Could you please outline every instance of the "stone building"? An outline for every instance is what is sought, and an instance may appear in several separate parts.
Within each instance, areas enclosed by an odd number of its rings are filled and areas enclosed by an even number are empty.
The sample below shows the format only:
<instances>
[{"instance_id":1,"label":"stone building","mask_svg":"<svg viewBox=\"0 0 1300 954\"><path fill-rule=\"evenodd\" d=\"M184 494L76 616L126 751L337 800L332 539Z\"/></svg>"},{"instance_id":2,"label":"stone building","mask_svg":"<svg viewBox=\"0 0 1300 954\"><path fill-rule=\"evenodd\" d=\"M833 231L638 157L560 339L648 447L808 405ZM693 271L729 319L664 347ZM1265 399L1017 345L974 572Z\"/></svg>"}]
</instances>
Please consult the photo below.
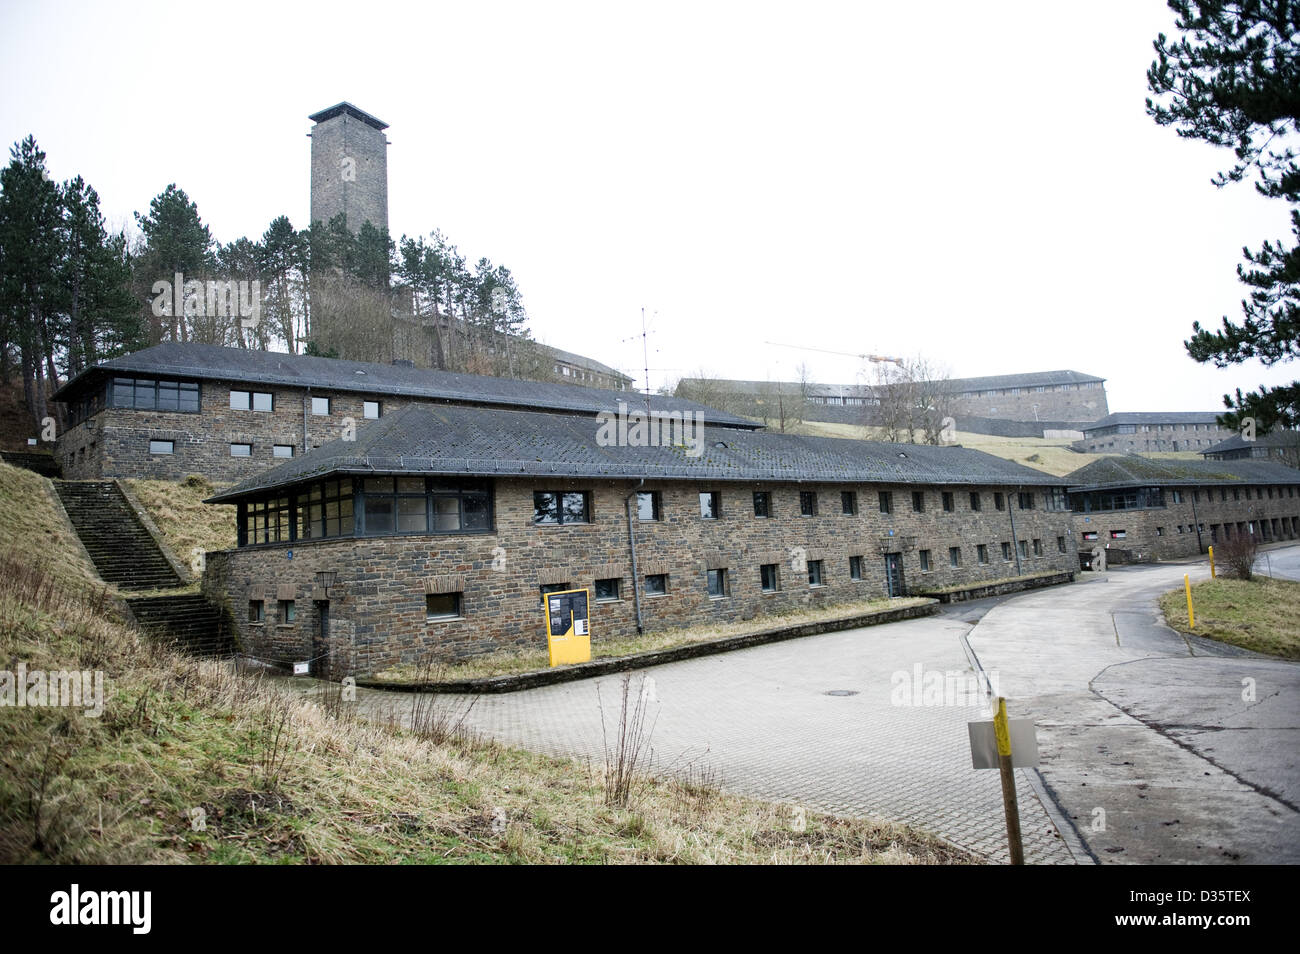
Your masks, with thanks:
<instances>
[{"instance_id":1,"label":"stone building","mask_svg":"<svg viewBox=\"0 0 1300 954\"><path fill-rule=\"evenodd\" d=\"M279 663L329 659L322 672L372 672L432 655L448 660L501 648L544 648L541 598L550 589L589 588L594 640L699 623L739 621L794 609L1077 567L1064 481L974 450L799 437L707 424L689 445L630 446L603 440L595 419L578 415L463 406L410 405L362 427L353 442L340 440L261 473L211 498L238 507L239 545L207 556L204 593L228 608L246 653Z\"/></svg>"},{"instance_id":2,"label":"stone building","mask_svg":"<svg viewBox=\"0 0 1300 954\"><path fill-rule=\"evenodd\" d=\"M344 216L349 229L355 234L367 220L378 230L388 231L387 130L388 124L346 102L342 102L309 116L314 125L311 131L311 185L310 212L311 222L327 224L340 215Z\"/></svg>"},{"instance_id":3,"label":"stone building","mask_svg":"<svg viewBox=\"0 0 1300 954\"><path fill-rule=\"evenodd\" d=\"M620 391L419 369L407 364L385 365L170 341L90 368L61 387L53 398L65 405L67 425L55 444L55 456L67 478L134 477L178 479L197 472L219 482L237 481L306 453L360 425L412 403L454 403L541 409L590 415L616 410L618 401L639 404L645 399ZM715 425L753 429L756 423L677 398L655 396L651 402L656 411L699 414Z\"/></svg>"},{"instance_id":4,"label":"stone building","mask_svg":"<svg viewBox=\"0 0 1300 954\"><path fill-rule=\"evenodd\" d=\"M1300 538L1300 471L1273 461L1246 460L1229 462L1162 460L1125 456L1098 459L1066 476L1073 515L1073 543L1081 551L1103 546L1113 553L1112 562L1131 562L1187 557L1206 552L1208 547L1247 533L1262 543Z\"/></svg>"},{"instance_id":5,"label":"stone building","mask_svg":"<svg viewBox=\"0 0 1300 954\"><path fill-rule=\"evenodd\" d=\"M1199 452L1205 459L1220 461L1256 459L1274 459L1292 467L1300 467L1300 432L1280 429L1265 435L1260 435L1248 441L1238 433Z\"/></svg>"},{"instance_id":6,"label":"stone building","mask_svg":"<svg viewBox=\"0 0 1300 954\"><path fill-rule=\"evenodd\" d=\"M1187 451L1199 451L1210 447L1230 437L1232 433L1221 428L1217 423L1217 412L1115 412L1082 427L1083 439L1073 444L1074 449L1089 453L1141 453Z\"/></svg>"}]
</instances>

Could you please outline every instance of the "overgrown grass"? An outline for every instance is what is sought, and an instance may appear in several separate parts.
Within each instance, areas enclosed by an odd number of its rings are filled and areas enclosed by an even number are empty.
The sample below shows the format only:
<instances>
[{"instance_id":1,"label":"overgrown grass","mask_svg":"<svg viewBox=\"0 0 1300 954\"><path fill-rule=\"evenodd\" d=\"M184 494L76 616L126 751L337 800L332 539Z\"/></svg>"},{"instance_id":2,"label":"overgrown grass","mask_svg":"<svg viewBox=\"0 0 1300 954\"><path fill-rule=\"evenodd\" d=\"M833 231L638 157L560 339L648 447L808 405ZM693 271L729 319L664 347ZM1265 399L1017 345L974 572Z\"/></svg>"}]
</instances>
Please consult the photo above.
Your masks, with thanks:
<instances>
[{"instance_id":1,"label":"overgrown grass","mask_svg":"<svg viewBox=\"0 0 1300 954\"><path fill-rule=\"evenodd\" d=\"M1291 659L1300 659L1300 582L1257 577L1250 581L1223 578L1194 583L1191 588L1196 625L1193 630L1189 625L1184 588L1169 591L1160 598L1160 606L1168 624L1175 629L1214 639L1259 652Z\"/></svg>"},{"instance_id":2,"label":"overgrown grass","mask_svg":"<svg viewBox=\"0 0 1300 954\"><path fill-rule=\"evenodd\" d=\"M0 540L0 549L9 549L30 559L41 558L48 562L50 575L60 587L77 592L96 587L104 588L93 566L86 557L75 534L68 525L48 480L32 472L0 462L0 525L3 529L4 539Z\"/></svg>"},{"instance_id":3,"label":"overgrown grass","mask_svg":"<svg viewBox=\"0 0 1300 954\"><path fill-rule=\"evenodd\" d=\"M923 597L867 600L813 609L789 610L742 621L687 627L678 627L634 636L595 640L592 645L592 659L614 658L748 634L775 627L838 619L920 605L930 601ZM539 623L537 636L541 648L521 651L499 651L448 663L439 669L440 677L449 680L462 680L521 673L549 668L549 656L545 646L544 628ZM424 684L422 666L402 664L374 674L375 681L393 684Z\"/></svg>"},{"instance_id":4,"label":"overgrown grass","mask_svg":"<svg viewBox=\"0 0 1300 954\"><path fill-rule=\"evenodd\" d=\"M195 549L202 552L230 549L236 545L236 509L230 506L210 505L201 502L221 489L202 476L192 475L181 481L148 480L138 479L126 481L131 492L146 510L175 556L185 565L192 565Z\"/></svg>"}]
</instances>

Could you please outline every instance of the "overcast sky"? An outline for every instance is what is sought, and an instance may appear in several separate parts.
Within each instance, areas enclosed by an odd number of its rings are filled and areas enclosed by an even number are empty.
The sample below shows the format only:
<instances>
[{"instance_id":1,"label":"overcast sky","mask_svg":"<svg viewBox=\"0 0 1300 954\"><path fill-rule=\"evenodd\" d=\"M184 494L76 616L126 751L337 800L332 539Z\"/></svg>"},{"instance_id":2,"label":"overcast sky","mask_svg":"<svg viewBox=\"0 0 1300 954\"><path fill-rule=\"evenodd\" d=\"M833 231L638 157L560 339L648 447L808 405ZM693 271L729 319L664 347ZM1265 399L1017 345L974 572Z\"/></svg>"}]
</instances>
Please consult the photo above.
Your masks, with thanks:
<instances>
[{"instance_id":1,"label":"overcast sky","mask_svg":"<svg viewBox=\"0 0 1300 954\"><path fill-rule=\"evenodd\" d=\"M1179 138L1144 115L1145 75L1157 32L1172 32L1173 16L1159 0L967 3L337 3L86 4L0 0L0 129L7 144L34 133L56 180L82 174L99 192L110 223L123 227L172 181L189 193L217 240L259 236L278 214L308 225L310 113L345 99L388 122L390 225L394 238L442 229L472 261L484 254L516 274L536 338L642 375L641 308L649 314L651 384L702 371L726 377L790 379L801 361L816 382L854 382L863 362L777 344L899 356L923 354L958 376L1069 368L1107 378L1111 410L1220 410L1223 391L1295 379L1295 366L1214 369L1191 362L1182 346L1194 318L1217 328L1221 315L1240 315L1239 250L1288 234L1285 206L1258 198L1246 183L1218 191L1208 181L1232 154Z\"/></svg>"}]
</instances>

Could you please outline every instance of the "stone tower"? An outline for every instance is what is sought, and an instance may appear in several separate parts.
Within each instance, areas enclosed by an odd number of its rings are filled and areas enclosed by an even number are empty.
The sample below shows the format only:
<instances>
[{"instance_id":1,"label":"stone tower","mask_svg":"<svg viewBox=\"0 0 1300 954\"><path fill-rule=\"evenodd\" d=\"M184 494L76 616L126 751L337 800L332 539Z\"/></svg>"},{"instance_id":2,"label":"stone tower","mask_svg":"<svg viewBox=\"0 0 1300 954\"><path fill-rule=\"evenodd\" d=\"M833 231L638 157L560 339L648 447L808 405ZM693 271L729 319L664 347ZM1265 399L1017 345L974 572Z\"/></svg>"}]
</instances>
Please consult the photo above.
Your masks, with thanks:
<instances>
[{"instance_id":1,"label":"stone tower","mask_svg":"<svg viewBox=\"0 0 1300 954\"><path fill-rule=\"evenodd\" d=\"M311 131L311 221L328 224L336 215L344 214L350 231L356 234L366 220L379 230L388 229L388 203L385 123L345 101L308 117L315 123Z\"/></svg>"}]
</instances>

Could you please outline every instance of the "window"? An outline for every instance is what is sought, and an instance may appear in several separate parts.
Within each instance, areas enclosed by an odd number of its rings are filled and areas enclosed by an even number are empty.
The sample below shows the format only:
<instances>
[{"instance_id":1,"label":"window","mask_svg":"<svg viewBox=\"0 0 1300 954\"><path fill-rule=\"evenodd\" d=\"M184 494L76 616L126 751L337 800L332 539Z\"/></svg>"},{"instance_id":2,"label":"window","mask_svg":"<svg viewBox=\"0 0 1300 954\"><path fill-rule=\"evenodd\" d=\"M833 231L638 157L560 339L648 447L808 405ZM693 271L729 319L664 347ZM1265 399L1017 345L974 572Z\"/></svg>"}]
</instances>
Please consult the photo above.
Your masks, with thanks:
<instances>
[{"instance_id":1,"label":"window","mask_svg":"<svg viewBox=\"0 0 1300 954\"><path fill-rule=\"evenodd\" d=\"M812 516L816 515L816 492L806 491L800 491L800 510L802 516Z\"/></svg>"},{"instance_id":2,"label":"window","mask_svg":"<svg viewBox=\"0 0 1300 954\"><path fill-rule=\"evenodd\" d=\"M115 378L108 384L105 394L90 397L85 404L72 408L75 424L101 410L101 403L114 408L192 413L200 412L199 382L173 381L157 381L150 379Z\"/></svg>"},{"instance_id":3,"label":"window","mask_svg":"<svg viewBox=\"0 0 1300 954\"><path fill-rule=\"evenodd\" d=\"M956 568L961 566L961 547L950 547L949 550L950 562L950 566Z\"/></svg>"},{"instance_id":4,"label":"window","mask_svg":"<svg viewBox=\"0 0 1300 954\"><path fill-rule=\"evenodd\" d=\"M1019 509L1026 510L1034 508L1034 492L1018 492L1018 505Z\"/></svg>"},{"instance_id":5,"label":"window","mask_svg":"<svg viewBox=\"0 0 1300 954\"><path fill-rule=\"evenodd\" d=\"M1066 536L1057 536L1057 544L1058 552L1062 553L1066 552ZM1163 528L1159 527L1157 529L1157 535L1163 535Z\"/></svg>"},{"instance_id":6,"label":"window","mask_svg":"<svg viewBox=\"0 0 1300 954\"><path fill-rule=\"evenodd\" d=\"M808 581L810 586L823 586L822 560L809 560L807 563Z\"/></svg>"},{"instance_id":7,"label":"window","mask_svg":"<svg viewBox=\"0 0 1300 954\"><path fill-rule=\"evenodd\" d=\"M291 511L290 499L286 496L250 502L244 505L245 523L243 534L245 543L257 544L265 543L288 542L291 538Z\"/></svg>"},{"instance_id":8,"label":"window","mask_svg":"<svg viewBox=\"0 0 1300 954\"><path fill-rule=\"evenodd\" d=\"M174 453L174 442L170 440L149 440L149 453L153 455L170 455Z\"/></svg>"},{"instance_id":9,"label":"window","mask_svg":"<svg viewBox=\"0 0 1300 954\"><path fill-rule=\"evenodd\" d=\"M278 444L273 446L273 457L278 458L292 458L294 454L294 447L291 445Z\"/></svg>"},{"instance_id":10,"label":"window","mask_svg":"<svg viewBox=\"0 0 1300 954\"><path fill-rule=\"evenodd\" d=\"M922 572L929 572L931 569L931 551L927 549L923 549L919 551L920 567Z\"/></svg>"},{"instance_id":11,"label":"window","mask_svg":"<svg viewBox=\"0 0 1300 954\"><path fill-rule=\"evenodd\" d=\"M1082 533L1082 541L1089 542L1098 540L1098 533L1095 531L1086 531ZM1179 532L1183 532L1181 526L1179 528Z\"/></svg>"},{"instance_id":12,"label":"window","mask_svg":"<svg viewBox=\"0 0 1300 954\"><path fill-rule=\"evenodd\" d=\"M764 564L760 566L760 579L762 592L776 592L779 588L778 564Z\"/></svg>"},{"instance_id":13,"label":"window","mask_svg":"<svg viewBox=\"0 0 1300 954\"><path fill-rule=\"evenodd\" d=\"M595 598L597 602L611 602L620 600L620 578L606 578L595 580Z\"/></svg>"},{"instance_id":14,"label":"window","mask_svg":"<svg viewBox=\"0 0 1300 954\"><path fill-rule=\"evenodd\" d=\"M590 522L589 492L534 492L534 523L547 525Z\"/></svg>"},{"instance_id":15,"label":"window","mask_svg":"<svg viewBox=\"0 0 1300 954\"><path fill-rule=\"evenodd\" d=\"M645 576L644 591L647 596L661 596L666 595L667 589L667 574L653 574Z\"/></svg>"},{"instance_id":16,"label":"window","mask_svg":"<svg viewBox=\"0 0 1300 954\"><path fill-rule=\"evenodd\" d=\"M363 402L363 415L365 419L378 419L381 415L382 410L380 401L370 401L368 400Z\"/></svg>"},{"instance_id":17,"label":"window","mask_svg":"<svg viewBox=\"0 0 1300 954\"><path fill-rule=\"evenodd\" d=\"M879 503L879 511L883 514L892 514L892 492L882 491L878 493Z\"/></svg>"},{"instance_id":18,"label":"window","mask_svg":"<svg viewBox=\"0 0 1300 954\"><path fill-rule=\"evenodd\" d=\"M1043 551L1042 540L1039 538L1034 538L1032 542L1034 555L1039 557L1043 556Z\"/></svg>"},{"instance_id":19,"label":"window","mask_svg":"<svg viewBox=\"0 0 1300 954\"><path fill-rule=\"evenodd\" d=\"M252 410L260 412L271 412L273 409L273 397L271 393L261 392L254 392L252 395Z\"/></svg>"},{"instance_id":20,"label":"window","mask_svg":"<svg viewBox=\"0 0 1300 954\"><path fill-rule=\"evenodd\" d=\"M1001 542L1001 553L1003 561L1010 562L1013 558L1011 547L1011 543L1008 541Z\"/></svg>"},{"instance_id":21,"label":"window","mask_svg":"<svg viewBox=\"0 0 1300 954\"><path fill-rule=\"evenodd\" d=\"M711 599L720 599L728 596L727 585L727 569L708 569L707 574L707 584L708 594Z\"/></svg>"},{"instance_id":22,"label":"window","mask_svg":"<svg viewBox=\"0 0 1300 954\"><path fill-rule=\"evenodd\" d=\"M240 410L251 410L265 412L273 411L273 398L271 393L263 392L253 392L238 390L231 390L229 404L231 409Z\"/></svg>"},{"instance_id":23,"label":"window","mask_svg":"<svg viewBox=\"0 0 1300 954\"><path fill-rule=\"evenodd\" d=\"M349 477L344 479L312 483L299 489L298 500L299 539L317 539L353 535L355 527L354 523L353 482Z\"/></svg>"},{"instance_id":24,"label":"window","mask_svg":"<svg viewBox=\"0 0 1300 954\"><path fill-rule=\"evenodd\" d=\"M546 595L550 593L567 591L572 588L570 582L567 581L559 583L541 584L539 587L539 602L544 604Z\"/></svg>"},{"instance_id":25,"label":"window","mask_svg":"<svg viewBox=\"0 0 1300 954\"><path fill-rule=\"evenodd\" d=\"M700 510L701 519L719 519L721 515L721 496L720 492L714 491L709 492L700 492L699 496Z\"/></svg>"},{"instance_id":26,"label":"window","mask_svg":"<svg viewBox=\"0 0 1300 954\"><path fill-rule=\"evenodd\" d=\"M766 518L771 516L770 500L770 492L754 492L753 496L754 516L762 518Z\"/></svg>"},{"instance_id":27,"label":"window","mask_svg":"<svg viewBox=\"0 0 1300 954\"><path fill-rule=\"evenodd\" d=\"M263 601L259 600L250 600L249 605L249 622L254 623L263 623L265 619L264 611L265 605Z\"/></svg>"},{"instance_id":28,"label":"window","mask_svg":"<svg viewBox=\"0 0 1300 954\"><path fill-rule=\"evenodd\" d=\"M1111 530L1110 535L1111 539L1126 539L1126 530Z\"/></svg>"},{"instance_id":29,"label":"window","mask_svg":"<svg viewBox=\"0 0 1300 954\"><path fill-rule=\"evenodd\" d=\"M979 564L986 565L990 562L988 558L988 547L984 544L977 544L977 560Z\"/></svg>"},{"instance_id":30,"label":"window","mask_svg":"<svg viewBox=\"0 0 1300 954\"><path fill-rule=\"evenodd\" d=\"M1019 554L1022 559L1028 559L1028 545L1027 541L1022 539L1018 541L1018 548Z\"/></svg>"},{"instance_id":31,"label":"window","mask_svg":"<svg viewBox=\"0 0 1300 954\"><path fill-rule=\"evenodd\" d=\"M911 494L911 504L913 512L924 512L925 506L924 507L925 494L921 491L913 491Z\"/></svg>"},{"instance_id":32,"label":"window","mask_svg":"<svg viewBox=\"0 0 1300 954\"><path fill-rule=\"evenodd\" d=\"M995 510L1000 511L1004 510L1005 506L1004 494L1001 492L994 492L994 502Z\"/></svg>"},{"instance_id":33,"label":"window","mask_svg":"<svg viewBox=\"0 0 1300 954\"><path fill-rule=\"evenodd\" d=\"M316 416L327 416L331 413L330 402L330 398L313 396L311 399L311 413Z\"/></svg>"},{"instance_id":34,"label":"window","mask_svg":"<svg viewBox=\"0 0 1300 954\"><path fill-rule=\"evenodd\" d=\"M657 521L661 519L660 494L656 491L643 491L637 493L637 510L638 520L645 521Z\"/></svg>"},{"instance_id":35,"label":"window","mask_svg":"<svg viewBox=\"0 0 1300 954\"><path fill-rule=\"evenodd\" d=\"M245 443L233 443L229 445L230 449L230 456L235 457L251 457L252 449L252 445Z\"/></svg>"},{"instance_id":36,"label":"window","mask_svg":"<svg viewBox=\"0 0 1300 954\"><path fill-rule=\"evenodd\" d=\"M843 491L841 494L841 506L843 515L856 515L858 511L857 497L855 491Z\"/></svg>"},{"instance_id":37,"label":"window","mask_svg":"<svg viewBox=\"0 0 1300 954\"><path fill-rule=\"evenodd\" d=\"M457 619L462 617L463 594L459 592L452 593L426 594L426 619L430 621L440 620Z\"/></svg>"},{"instance_id":38,"label":"window","mask_svg":"<svg viewBox=\"0 0 1300 954\"><path fill-rule=\"evenodd\" d=\"M852 581L862 581L862 556L849 556L849 576Z\"/></svg>"},{"instance_id":39,"label":"window","mask_svg":"<svg viewBox=\"0 0 1300 954\"><path fill-rule=\"evenodd\" d=\"M278 622L283 625L293 623L296 619L295 600L278 600Z\"/></svg>"},{"instance_id":40,"label":"window","mask_svg":"<svg viewBox=\"0 0 1300 954\"><path fill-rule=\"evenodd\" d=\"M944 512L954 512L955 508L954 500L954 496L952 492L942 492L942 508Z\"/></svg>"},{"instance_id":41,"label":"window","mask_svg":"<svg viewBox=\"0 0 1300 954\"><path fill-rule=\"evenodd\" d=\"M1158 538L1164 535L1164 526L1156 526L1156 534Z\"/></svg>"},{"instance_id":42,"label":"window","mask_svg":"<svg viewBox=\"0 0 1300 954\"><path fill-rule=\"evenodd\" d=\"M1069 509L1068 497L1064 488L1052 488L1044 492L1044 508L1050 511L1064 511Z\"/></svg>"},{"instance_id":43,"label":"window","mask_svg":"<svg viewBox=\"0 0 1300 954\"><path fill-rule=\"evenodd\" d=\"M979 492L971 492L969 496L970 500L970 507L971 511L976 512L980 511L981 507L981 498Z\"/></svg>"}]
</instances>

